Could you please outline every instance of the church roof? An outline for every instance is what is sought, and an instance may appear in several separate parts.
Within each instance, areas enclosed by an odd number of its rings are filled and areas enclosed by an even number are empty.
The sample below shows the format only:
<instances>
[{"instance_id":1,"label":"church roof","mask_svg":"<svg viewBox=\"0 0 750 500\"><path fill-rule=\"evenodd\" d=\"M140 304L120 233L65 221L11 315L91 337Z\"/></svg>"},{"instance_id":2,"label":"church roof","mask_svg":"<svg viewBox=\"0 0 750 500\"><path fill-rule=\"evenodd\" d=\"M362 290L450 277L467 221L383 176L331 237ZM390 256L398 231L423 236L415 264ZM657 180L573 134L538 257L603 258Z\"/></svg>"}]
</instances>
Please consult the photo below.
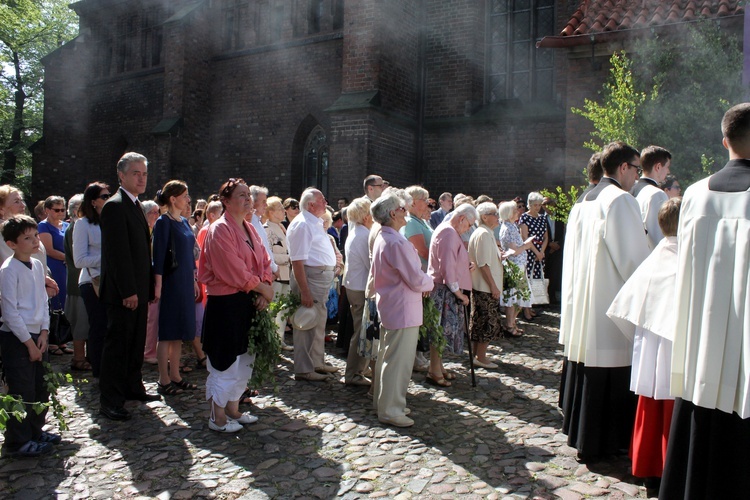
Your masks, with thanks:
<instances>
[{"instance_id":1,"label":"church roof","mask_svg":"<svg viewBox=\"0 0 750 500\"><path fill-rule=\"evenodd\" d=\"M743 0L581 0L580 4L558 36L545 37L538 43L538 47L559 47L576 45L589 42L594 37L626 31L661 27L706 19L715 19L743 15L744 9Z\"/></svg>"}]
</instances>

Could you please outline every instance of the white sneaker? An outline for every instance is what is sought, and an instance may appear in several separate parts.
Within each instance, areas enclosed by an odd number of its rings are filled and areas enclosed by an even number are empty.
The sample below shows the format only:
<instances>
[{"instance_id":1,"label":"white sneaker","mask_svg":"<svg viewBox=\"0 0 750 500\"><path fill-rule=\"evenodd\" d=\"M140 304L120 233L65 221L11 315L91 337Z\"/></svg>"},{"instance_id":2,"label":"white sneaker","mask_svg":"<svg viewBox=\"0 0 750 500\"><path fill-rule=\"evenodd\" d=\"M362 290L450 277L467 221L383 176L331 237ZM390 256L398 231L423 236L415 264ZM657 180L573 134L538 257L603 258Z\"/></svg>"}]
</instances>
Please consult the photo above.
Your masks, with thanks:
<instances>
[{"instance_id":1,"label":"white sneaker","mask_svg":"<svg viewBox=\"0 0 750 500\"><path fill-rule=\"evenodd\" d=\"M228 419L241 424L251 424L256 422L260 419L256 416L252 415L248 412L244 412L240 417L236 419L227 416Z\"/></svg>"},{"instance_id":2,"label":"white sneaker","mask_svg":"<svg viewBox=\"0 0 750 500\"><path fill-rule=\"evenodd\" d=\"M243 428L242 424L230 418L227 418L227 422L224 426L220 426L215 423L212 419L209 419L209 429L217 432L226 433L232 433L237 432Z\"/></svg>"}]
</instances>

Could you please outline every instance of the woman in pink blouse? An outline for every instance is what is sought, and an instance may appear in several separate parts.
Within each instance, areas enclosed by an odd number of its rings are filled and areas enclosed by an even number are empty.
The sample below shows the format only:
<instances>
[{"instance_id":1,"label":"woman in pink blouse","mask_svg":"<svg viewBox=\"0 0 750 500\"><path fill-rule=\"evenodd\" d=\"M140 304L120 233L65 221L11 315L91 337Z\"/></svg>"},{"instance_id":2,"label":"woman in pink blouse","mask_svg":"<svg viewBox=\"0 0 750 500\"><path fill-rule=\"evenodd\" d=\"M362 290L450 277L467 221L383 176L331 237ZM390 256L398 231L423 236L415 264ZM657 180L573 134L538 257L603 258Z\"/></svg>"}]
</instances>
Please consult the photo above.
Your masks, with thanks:
<instances>
[{"instance_id":1,"label":"woman in pink blouse","mask_svg":"<svg viewBox=\"0 0 750 500\"><path fill-rule=\"evenodd\" d=\"M433 280L421 270L421 263L414 247L399 231L406 223L405 218L406 211L401 199L394 194L384 194L371 205L372 218L383 226L374 243L371 270L374 288L377 293L377 305L382 325L380 343L376 365L374 385L374 405L377 409L379 422L400 427L409 427L415 422L406 416L406 394L413 364L420 326L423 320L422 307L422 294L433 290Z\"/></svg>"},{"instance_id":2,"label":"woman in pink blouse","mask_svg":"<svg viewBox=\"0 0 750 500\"><path fill-rule=\"evenodd\" d=\"M429 250L428 275L434 280L434 288L430 295L441 315L440 322L447 342L446 350L457 355L462 353L465 331L465 308L469 303L469 294L472 288L471 269L468 252L464 246L461 235L470 229L479 216L472 204L463 204L447 215L433 233ZM426 381L436 386L449 387L456 374L443 368L441 355L434 346L431 338L430 355L430 365Z\"/></svg>"},{"instance_id":3,"label":"woman in pink blouse","mask_svg":"<svg viewBox=\"0 0 750 500\"><path fill-rule=\"evenodd\" d=\"M269 256L259 236L251 224L245 221L245 217L252 209L252 202L248 187L242 179L230 179L221 186L220 197L225 212L207 231L199 261L199 281L206 285L207 300L203 331L203 348L208 357L207 368L206 396L211 404L210 429L219 432L238 432L244 424L255 423L257 417L239 411L239 401L252 372L254 357L247 353L247 332L256 310L264 310L273 299L272 275Z\"/></svg>"}]
</instances>

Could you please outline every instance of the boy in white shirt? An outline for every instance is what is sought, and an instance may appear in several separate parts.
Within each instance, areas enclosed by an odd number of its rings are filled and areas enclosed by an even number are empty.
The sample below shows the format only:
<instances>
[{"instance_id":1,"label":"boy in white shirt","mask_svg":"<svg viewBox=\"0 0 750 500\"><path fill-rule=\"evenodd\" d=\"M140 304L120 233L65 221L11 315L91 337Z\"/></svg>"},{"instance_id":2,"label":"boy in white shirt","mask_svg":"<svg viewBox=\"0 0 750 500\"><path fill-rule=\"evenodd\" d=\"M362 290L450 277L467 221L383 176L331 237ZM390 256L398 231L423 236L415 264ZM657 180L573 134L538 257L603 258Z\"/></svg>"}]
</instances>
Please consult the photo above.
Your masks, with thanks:
<instances>
[{"instance_id":1,"label":"boy in white shirt","mask_svg":"<svg viewBox=\"0 0 750 500\"><path fill-rule=\"evenodd\" d=\"M0 348L10 394L22 398L26 406L26 416L22 421L12 418L8 418L2 455L29 457L38 456L52 451L52 445L61 442L61 436L42 431L47 409L38 414L31 406L36 402L47 402L49 397L44 379L45 371L42 361L47 359L49 317L44 270L41 262L31 256L39 250L40 242L36 222L28 216L18 215L8 220L2 229L3 239L15 253L0 266L0 300L3 324L0 328Z\"/></svg>"}]
</instances>

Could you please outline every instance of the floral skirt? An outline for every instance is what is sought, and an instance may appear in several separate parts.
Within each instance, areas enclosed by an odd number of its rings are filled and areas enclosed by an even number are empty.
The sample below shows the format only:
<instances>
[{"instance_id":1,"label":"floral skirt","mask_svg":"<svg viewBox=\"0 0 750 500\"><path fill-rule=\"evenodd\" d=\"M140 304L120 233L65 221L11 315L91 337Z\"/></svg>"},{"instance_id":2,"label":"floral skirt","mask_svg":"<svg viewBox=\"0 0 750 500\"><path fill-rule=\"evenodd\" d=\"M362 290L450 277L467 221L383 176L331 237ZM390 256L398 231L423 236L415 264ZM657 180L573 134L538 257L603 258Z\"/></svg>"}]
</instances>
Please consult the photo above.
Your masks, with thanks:
<instances>
[{"instance_id":1,"label":"floral skirt","mask_svg":"<svg viewBox=\"0 0 750 500\"><path fill-rule=\"evenodd\" d=\"M440 324L443 328L444 335L447 343L446 350L454 354L461 354L463 351L463 347L465 331L465 313L466 309L456 298L454 294L450 291L448 287L442 284L437 284L431 293L431 297L437 309L441 314Z\"/></svg>"},{"instance_id":2,"label":"floral skirt","mask_svg":"<svg viewBox=\"0 0 750 500\"><path fill-rule=\"evenodd\" d=\"M493 298L491 293L472 290L471 297L470 336L472 342L488 343L501 337L502 333L502 320L498 301Z\"/></svg>"}]
</instances>

